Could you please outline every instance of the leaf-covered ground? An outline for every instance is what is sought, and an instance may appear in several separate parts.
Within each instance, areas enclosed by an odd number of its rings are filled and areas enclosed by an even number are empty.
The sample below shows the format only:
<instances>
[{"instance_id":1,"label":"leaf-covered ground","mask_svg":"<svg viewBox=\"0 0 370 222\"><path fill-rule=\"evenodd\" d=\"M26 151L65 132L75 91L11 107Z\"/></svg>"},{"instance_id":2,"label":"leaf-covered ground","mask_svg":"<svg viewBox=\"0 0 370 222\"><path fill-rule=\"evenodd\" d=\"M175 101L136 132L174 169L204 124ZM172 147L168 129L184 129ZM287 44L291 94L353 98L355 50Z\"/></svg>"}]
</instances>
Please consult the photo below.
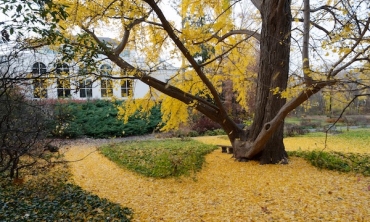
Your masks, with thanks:
<instances>
[{"instance_id":1,"label":"leaf-covered ground","mask_svg":"<svg viewBox=\"0 0 370 222\"><path fill-rule=\"evenodd\" d=\"M370 221L370 178L351 174L341 174L336 172L316 169L304 160L297 158L291 158L289 165L260 165L255 162L242 163L234 161L230 155L217 150L206 156L206 164L203 170L194 177L175 179L154 179L141 176L121 168L98 153L94 143L81 143L71 147L66 153L66 160L76 160L89 155L85 159L70 164L74 180L81 187L99 196L133 209L134 213L134 221ZM203 141L218 144L223 144L227 142L216 137L203 138ZM287 144L287 149L298 149L297 144L290 140L291 145Z\"/></svg>"}]
</instances>

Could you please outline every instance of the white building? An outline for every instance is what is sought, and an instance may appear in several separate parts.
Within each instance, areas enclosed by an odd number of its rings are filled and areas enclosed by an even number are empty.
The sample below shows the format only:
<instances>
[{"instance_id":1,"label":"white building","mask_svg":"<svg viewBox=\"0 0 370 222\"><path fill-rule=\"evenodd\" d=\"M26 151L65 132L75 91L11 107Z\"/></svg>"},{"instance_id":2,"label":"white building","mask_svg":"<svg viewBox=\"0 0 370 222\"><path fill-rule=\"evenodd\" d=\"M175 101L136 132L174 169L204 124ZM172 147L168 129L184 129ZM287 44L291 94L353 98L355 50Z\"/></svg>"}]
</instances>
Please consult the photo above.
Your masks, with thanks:
<instances>
[{"instance_id":1,"label":"white building","mask_svg":"<svg viewBox=\"0 0 370 222\"><path fill-rule=\"evenodd\" d=\"M47 98L56 99L60 98L83 99L101 99L108 98L125 99L132 93L134 98L142 98L150 88L139 80L128 79L114 79L102 77L98 75L117 77L127 75L124 70L121 69L107 59L101 58L97 58L99 61L95 71L90 73L86 67L82 64L77 62L71 63L66 63L58 59L56 52L47 47L33 51L29 50L21 51L15 45L8 42L3 42L0 46L0 61L1 77L10 77L17 82L22 82L22 86L28 98ZM168 64L162 65L153 72L150 75L160 80L165 81L175 74L176 68ZM123 59L131 64L144 67L143 59L138 57L134 51L129 51L125 50L121 55Z\"/></svg>"}]
</instances>

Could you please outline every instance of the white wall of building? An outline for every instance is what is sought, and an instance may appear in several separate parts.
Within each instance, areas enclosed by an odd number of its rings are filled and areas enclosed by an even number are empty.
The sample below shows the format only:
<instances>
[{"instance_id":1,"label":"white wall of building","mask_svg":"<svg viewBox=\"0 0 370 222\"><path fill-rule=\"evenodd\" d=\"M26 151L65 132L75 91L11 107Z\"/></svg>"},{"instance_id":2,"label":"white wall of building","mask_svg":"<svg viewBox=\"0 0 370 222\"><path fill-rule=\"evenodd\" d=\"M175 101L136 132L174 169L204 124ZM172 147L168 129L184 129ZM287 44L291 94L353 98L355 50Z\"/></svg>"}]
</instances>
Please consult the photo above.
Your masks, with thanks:
<instances>
[{"instance_id":1,"label":"white wall of building","mask_svg":"<svg viewBox=\"0 0 370 222\"><path fill-rule=\"evenodd\" d=\"M36 52L28 51L21 52L18 57L13 60L9 63L1 63L0 65L6 69L11 68L7 71L14 76L28 76L32 73L34 64L41 63L45 65L47 74L45 79L47 79L47 86L46 90L47 94L47 98L56 99L58 98L58 90L57 79L55 76L55 70L58 59L56 53L48 48L45 48ZM85 77L80 79L76 77L80 69L74 64L67 64L69 68L69 75L74 77L70 77L70 83L66 89L70 88L70 94L67 98L76 99L100 99L104 98L102 94L102 80L95 80L92 84L91 90L92 92L92 97L81 97L81 90L79 80L86 79L95 79L92 77ZM139 80L130 80L132 81L131 85L134 98L141 98L145 96L149 90L148 86ZM166 81L176 72L175 68L170 66L167 63L167 69L160 69L149 74L162 81ZM122 54L124 60L132 64L137 64L142 63L143 60L135 57L135 52L129 51L124 51ZM127 98L126 96L122 96L121 91L121 80L113 80L113 87L112 92L114 98L123 99ZM6 48L2 43L0 49L0 55L1 61L6 60L11 52L15 50L8 44ZM34 80L29 80L30 85L23 84L27 96L31 98L35 98L34 87L35 87ZM104 64L108 65L113 68L112 76L116 75L120 73L120 69L108 60L104 60L100 66Z\"/></svg>"}]
</instances>

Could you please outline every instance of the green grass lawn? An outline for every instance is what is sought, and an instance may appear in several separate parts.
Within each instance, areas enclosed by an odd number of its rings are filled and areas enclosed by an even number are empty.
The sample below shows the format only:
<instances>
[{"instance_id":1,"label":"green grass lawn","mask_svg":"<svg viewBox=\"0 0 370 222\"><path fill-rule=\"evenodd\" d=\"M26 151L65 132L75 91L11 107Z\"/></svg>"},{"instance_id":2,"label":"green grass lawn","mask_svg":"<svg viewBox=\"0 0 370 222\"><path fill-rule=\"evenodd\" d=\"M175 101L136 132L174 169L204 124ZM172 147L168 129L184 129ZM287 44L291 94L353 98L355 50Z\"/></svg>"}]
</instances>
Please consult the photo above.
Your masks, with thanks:
<instances>
[{"instance_id":1,"label":"green grass lawn","mask_svg":"<svg viewBox=\"0 0 370 222\"><path fill-rule=\"evenodd\" d=\"M287 148L289 156L297 156L305 159L318 168L338 171L343 172L349 172L360 173L366 176L370 176L370 129L354 129L349 131L344 131L337 134L328 134L321 132L309 133L304 135L300 135L293 138L285 138L284 142Z\"/></svg>"},{"instance_id":2,"label":"green grass lawn","mask_svg":"<svg viewBox=\"0 0 370 222\"><path fill-rule=\"evenodd\" d=\"M100 148L100 152L119 165L126 168L146 176L162 178L185 175L189 175L200 170L204 161L204 156L217 148L215 145L208 145L204 143L214 144L213 141L222 138L227 142L227 138L223 136L212 139L206 139L203 143L190 139L183 140L179 139L174 139L143 141L133 141L107 145ZM370 134L370 129L363 129L361 130L353 130L333 135L328 135L327 141L331 148L326 150L324 144L326 134L321 132L311 133L291 138L286 138L287 147L290 143L295 145L295 149L287 149L289 156L296 156L304 158L317 167L345 172L352 172L361 173L364 175L370 175L370 158L369 154ZM361 153L353 152L343 152L351 149L341 147L355 146ZM315 149L305 149L310 146ZM317 141L321 142L317 145Z\"/></svg>"},{"instance_id":3,"label":"green grass lawn","mask_svg":"<svg viewBox=\"0 0 370 222\"><path fill-rule=\"evenodd\" d=\"M204 162L204 156L217 148L216 146L202 143L191 139L187 139L183 140L179 139L168 139L164 140L133 141L104 146L100 148L100 152L117 164L144 175L147 176L159 178L163 178L175 176L189 175L200 170Z\"/></svg>"}]
</instances>

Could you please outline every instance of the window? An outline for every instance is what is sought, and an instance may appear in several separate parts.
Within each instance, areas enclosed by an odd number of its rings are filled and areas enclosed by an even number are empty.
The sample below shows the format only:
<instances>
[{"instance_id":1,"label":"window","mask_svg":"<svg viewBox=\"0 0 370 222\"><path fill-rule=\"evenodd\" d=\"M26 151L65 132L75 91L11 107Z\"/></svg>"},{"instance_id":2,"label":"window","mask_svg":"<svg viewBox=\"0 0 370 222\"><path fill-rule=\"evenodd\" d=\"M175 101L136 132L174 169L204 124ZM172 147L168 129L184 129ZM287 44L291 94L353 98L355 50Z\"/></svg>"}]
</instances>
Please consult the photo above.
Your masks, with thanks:
<instances>
[{"instance_id":1,"label":"window","mask_svg":"<svg viewBox=\"0 0 370 222\"><path fill-rule=\"evenodd\" d=\"M43 75L46 74L46 65L40 62L36 62L38 63L34 63L32 67L32 72L33 76L38 78L39 79L34 79L32 84L33 86L33 94L34 98L47 98L47 82L45 78L41 78L46 76Z\"/></svg>"},{"instance_id":2,"label":"window","mask_svg":"<svg viewBox=\"0 0 370 222\"><path fill-rule=\"evenodd\" d=\"M103 78L101 81L101 96L104 97L112 97L113 95L113 84L111 79L107 78ZM103 64L100 68L100 71L103 76L103 77L107 77L111 75L112 69L112 67L111 66L107 64Z\"/></svg>"},{"instance_id":3,"label":"window","mask_svg":"<svg viewBox=\"0 0 370 222\"><path fill-rule=\"evenodd\" d=\"M46 65L40 62L35 63L32 67L32 74L34 74L34 76L41 76L45 74L46 74Z\"/></svg>"},{"instance_id":4,"label":"window","mask_svg":"<svg viewBox=\"0 0 370 222\"><path fill-rule=\"evenodd\" d=\"M56 71L57 74L60 75L68 75L69 73L69 66L67 64L63 63L64 64L57 64Z\"/></svg>"},{"instance_id":5,"label":"window","mask_svg":"<svg viewBox=\"0 0 370 222\"><path fill-rule=\"evenodd\" d=\"M46 79L42 78L38 79L33 80L33 94L34 98L47 98L47 83Z\"/></svg>"},{"instance_id":6,"label":"window","mask_svg":"<svg viewBox=\"0 0 370 222\"><path fill-rule=\"evenodd\" d=\"M70 80L65 78L58 78L57 81L57 90L58 98L60 98L69 97L71 94L70 84Z\"/></svg>"},{"instance_id":7,"label":"window","mask_svg":"<svg viewBox=\"0 0 370 222\"><path fill-rule=\"evenodd\" d=\"M127 80L121 80L121 97L127 97L131 95L132 85L132 80L131 80L125 79Z\"/></svg>"},{"instance_id":8,"label":"window","mask_svg":"<svg viewBox=\"0 0 370 222\"><path fill-rule=\"evenodd\" d=\"M92 81L90 79L86 79L84 80L80 80L79 85L80 97L83 98L91 98L92 96Z\"/></svg>"},{"instance_id":9,"label":"window","mask_svg":"<svg viewBox=\"0 0 370 222\"><path fill-rule=\"evenodd\" d=\"M112 97L113 95L113 93L112 80L108 79L102 79L101 82L101 96L104 97Z\"/></svg>"},{"instance_id":10,"label":"window","mask_svg":"<svg viewBox=\"0 0 370 222\"><path fill-rule=\"evenodd\" d=\"M89 72L89 68L88 70L85 66L84 68L79 68L78 73L79 76L84 76L88 74Z\"/></svg>"},{"instance_id":11,"label":"window","mask_svg":"<svg viewBox=\"0 0 370 222\"><path fill-rule=\"evenodd\" d=\"M58 74L57 85L57 90L58 98L65 97L69 97L71 94L70 84L69 75L69 67L67 64L63 63L64 64L58 64L56 70L57 76Z\"/></svg>"},{"instance_id":12,"label":"window","mask_svg":"<svg viewBox=\"0 0 370 222\"><path fill-rule=\"evenodd\" d=\"M101 72L101 74L106 76L110 76L112 71L112 67L111 66L107 64L103 64L100 68Z\"/></svg>"},{"instance_id":13,"label":"window","mask_svg":"<svg viewBox=\"0 0 370 222\"><path fill-rule=\"evenodd\" d=\"M121 97L127 97L131 95L132 89L132 80L130 79L125 79L121 80ZM128 72L130 72L126 69L121 69L121 76L128 76Z\"/></svg>"}]
</instances>

